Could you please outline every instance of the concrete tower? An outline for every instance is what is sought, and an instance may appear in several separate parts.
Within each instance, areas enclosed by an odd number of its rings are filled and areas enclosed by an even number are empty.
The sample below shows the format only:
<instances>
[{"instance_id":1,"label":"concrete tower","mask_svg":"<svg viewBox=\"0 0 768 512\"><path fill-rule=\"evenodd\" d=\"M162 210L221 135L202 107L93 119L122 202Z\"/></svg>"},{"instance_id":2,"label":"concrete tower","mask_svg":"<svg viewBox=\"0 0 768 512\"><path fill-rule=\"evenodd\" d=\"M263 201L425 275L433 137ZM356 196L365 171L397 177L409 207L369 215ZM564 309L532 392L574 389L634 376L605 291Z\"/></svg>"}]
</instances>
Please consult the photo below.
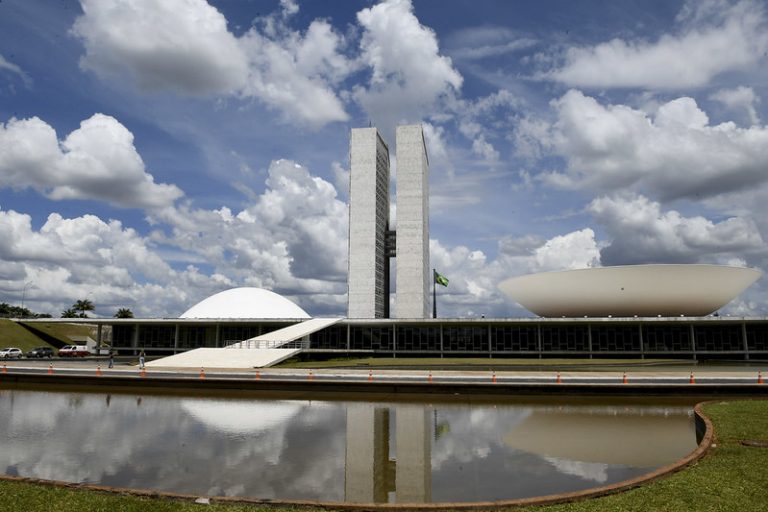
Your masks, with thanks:
<instances>
[{"instance_id":1,"label":"concrete tower","mask_svg":"<svg viewBox=\"0 0 768 512\"><path fill-rule=\"evenodd\" d=\"M389 149L376 128L360 128L351 130L350 147L349 265L348 282L348 318L389 318L389 259L385 251L389 217Z\"/></svg>"},{"instance_id":2,"label":"concrete tower","mask_svg":"<svg viewBox=\"0 0 768 512\"><path fill-rule=\"evenodd\" d=\"M395 314L399 318L429 318L430 302L429 290L431 274L429 268L429 247L428 158L421 125L405 125L397 127L396 135L397 167L397 179L396 202L397 207L396 284Z\"/></svg>"}]
</instances>

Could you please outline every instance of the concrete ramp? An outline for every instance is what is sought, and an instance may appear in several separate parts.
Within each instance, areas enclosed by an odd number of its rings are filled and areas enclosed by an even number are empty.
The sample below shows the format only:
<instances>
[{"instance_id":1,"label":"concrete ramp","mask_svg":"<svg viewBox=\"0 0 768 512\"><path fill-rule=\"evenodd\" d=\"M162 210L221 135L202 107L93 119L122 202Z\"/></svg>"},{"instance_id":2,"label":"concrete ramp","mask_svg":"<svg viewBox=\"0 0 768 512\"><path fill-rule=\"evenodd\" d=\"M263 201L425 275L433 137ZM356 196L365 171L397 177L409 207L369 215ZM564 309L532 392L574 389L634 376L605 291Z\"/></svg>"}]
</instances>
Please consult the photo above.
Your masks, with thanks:
<instances>
[{"instance_id":1,"label":"concrete ramp","mask_svg":"<svg viewBox=\"0 0 768 512\"><path fill-rule=\"evenodd\" d=\"M199 348L145 363L148 368L212 368L245 369L258 368L272 366L301 352L302 348L284 349L255 349L233 350L225 348Z\"/></svg>"},{"instance_id":2,"label":"concrete ramp","mask_svg":"<svg viewBox=\"0 0 768 512\"><path fill-rule=\"evenodd\" d=\"M315 332L341 321L343 318L315 318L253 338L232 344L224 348L198 348L149 362L145 366L155 368L212 368L245 369L269 367L300 353L303 349L308 347L309 342L303 339Z\"/></svg>"},{"instance_id":3,"label":"concrete ramp","mask_svg":"<svg viewBox=\"0 0 768 512\"><path fill-rule=\"evenodd\" d=\"M344 318L314 318L309 320L296 324L230 345L225 348L230 349L256 349L290 347L299 347L300 343L294 343L311 334L341 321ZM306 348L305 346L301 346L300 348Z\"/></svg>"}]
</instances>

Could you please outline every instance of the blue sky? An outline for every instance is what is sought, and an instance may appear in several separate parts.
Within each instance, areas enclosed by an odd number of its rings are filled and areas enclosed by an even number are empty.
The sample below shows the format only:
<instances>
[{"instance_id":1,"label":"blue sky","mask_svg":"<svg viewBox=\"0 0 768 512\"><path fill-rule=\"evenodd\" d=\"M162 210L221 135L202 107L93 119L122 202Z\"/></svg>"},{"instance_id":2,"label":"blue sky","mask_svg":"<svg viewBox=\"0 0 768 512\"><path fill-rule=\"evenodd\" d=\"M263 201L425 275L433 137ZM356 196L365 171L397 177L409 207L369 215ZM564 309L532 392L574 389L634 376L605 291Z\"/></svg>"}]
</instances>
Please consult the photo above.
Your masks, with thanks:
<instances>
[{"instance_id":1,"label":"blue sky","mask_svg":"<svg viewBox=\"0 0 768 512\"><path fill-rule=\"evenodd\" d=\"M313 315L344 314L346 307L348 141L350 128L376 125L394 150L394 127L399 123L423 122L431 162L431 264L452 281L439 300L441 316L514 316L528 313L501 295L495 285L506 277L540 271L635 263L726 263L766 269L768 174L768 29L767 4L755 1L434 1L404 0L341 2L278 0L4 0L0 8L0 300L57 315L77 299L89 297L104 317L125 306L142 316L176 316L209 294L236 286L261 286L289 296ZM729 314L767 314L762 280L726 308Z\"/></svg>"}]
</instances>

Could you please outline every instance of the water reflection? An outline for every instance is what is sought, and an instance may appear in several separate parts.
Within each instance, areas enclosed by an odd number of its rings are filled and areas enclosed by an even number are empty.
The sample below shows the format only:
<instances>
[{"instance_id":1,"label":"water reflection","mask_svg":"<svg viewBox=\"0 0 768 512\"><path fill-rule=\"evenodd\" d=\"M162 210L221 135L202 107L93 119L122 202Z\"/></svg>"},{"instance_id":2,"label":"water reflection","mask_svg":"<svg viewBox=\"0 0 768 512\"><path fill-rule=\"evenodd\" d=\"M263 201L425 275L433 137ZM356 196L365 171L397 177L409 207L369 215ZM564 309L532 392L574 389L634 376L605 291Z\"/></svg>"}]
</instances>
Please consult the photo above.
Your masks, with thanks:
<instances>
[{"instance_id":1,"label":"water reflection","mask_svg":"<svg viewBox=\"0 0 768 512\"><path fill-rule=\"evenodd\" d=\"M62 393L0 389L0 472L22 476L209 495L364 502L412 502L498 500L573 491L633 477L684 456L696 446L690 407L621 405L561 406L522 404L432 404L340 401L198 398L147 395Z\"/></svg>"}]
</instances>

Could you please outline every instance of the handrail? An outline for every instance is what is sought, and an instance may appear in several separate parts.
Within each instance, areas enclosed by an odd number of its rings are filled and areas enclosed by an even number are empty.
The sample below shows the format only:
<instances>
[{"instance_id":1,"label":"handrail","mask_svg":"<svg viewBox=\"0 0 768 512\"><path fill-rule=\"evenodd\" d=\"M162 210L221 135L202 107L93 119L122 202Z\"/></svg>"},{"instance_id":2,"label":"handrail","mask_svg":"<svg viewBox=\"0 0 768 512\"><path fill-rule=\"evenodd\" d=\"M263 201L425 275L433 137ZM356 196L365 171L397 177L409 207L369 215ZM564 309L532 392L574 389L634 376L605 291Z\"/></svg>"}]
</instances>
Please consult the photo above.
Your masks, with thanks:
<instances>
[{"instance_id":1,"label":"handrail","mask_svg":"<svg viewBox=\"0 0 768 512\"><path fill-rule=\"evenodd\" d=\"M225 348L230 349L272 349L276 348L287 349L306 349L310 348L310 340L291 340L287 341L283 340L256 340L250 339L248 340L228 342Z\"/></svg>"}]
</instances>

